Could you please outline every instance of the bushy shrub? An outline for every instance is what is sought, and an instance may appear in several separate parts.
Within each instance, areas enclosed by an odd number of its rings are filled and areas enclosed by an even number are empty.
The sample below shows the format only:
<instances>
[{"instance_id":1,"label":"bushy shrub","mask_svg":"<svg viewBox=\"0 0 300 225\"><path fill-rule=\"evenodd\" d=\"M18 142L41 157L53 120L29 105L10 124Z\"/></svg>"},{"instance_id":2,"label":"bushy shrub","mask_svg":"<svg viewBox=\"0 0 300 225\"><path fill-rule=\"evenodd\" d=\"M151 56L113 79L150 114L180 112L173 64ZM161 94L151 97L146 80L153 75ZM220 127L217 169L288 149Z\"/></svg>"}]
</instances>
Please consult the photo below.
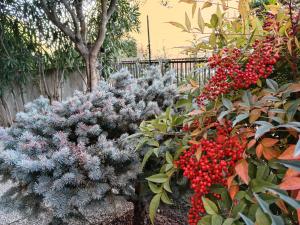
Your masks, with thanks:
<instances>
[{"instance_id":1,"label":"bushy shrub","mask_svg":"<svg viewBox=\"0 0 300 225\"><path fill-rule=\"evenodd\" d=\"M4 178L13 180L16 185L5 196L7 203L13 202L13 207L22 209L26 211L35 208L50 208L56 217L65 218L73 214L83 213L84 208L98 201L103 201L115 195L131 196L135 191L134 186L139 164L139 158L135 151L133 139L127 139L128 135L134 134L142 120L149 119L160 113L173 103L176 93L176 88L172 72L162 76L155 67L145 72L144 78L133 79L127 70L123 70L113 75L109 84L105 82L101 82L97 90L87 94L78 92L71 98L63 102L56 102L50 105L48 100L42 97L27 105L24 112L19 113L12 127L1 131L5 148L0 152L0 172Z\"/></svg>"}]
</instances>

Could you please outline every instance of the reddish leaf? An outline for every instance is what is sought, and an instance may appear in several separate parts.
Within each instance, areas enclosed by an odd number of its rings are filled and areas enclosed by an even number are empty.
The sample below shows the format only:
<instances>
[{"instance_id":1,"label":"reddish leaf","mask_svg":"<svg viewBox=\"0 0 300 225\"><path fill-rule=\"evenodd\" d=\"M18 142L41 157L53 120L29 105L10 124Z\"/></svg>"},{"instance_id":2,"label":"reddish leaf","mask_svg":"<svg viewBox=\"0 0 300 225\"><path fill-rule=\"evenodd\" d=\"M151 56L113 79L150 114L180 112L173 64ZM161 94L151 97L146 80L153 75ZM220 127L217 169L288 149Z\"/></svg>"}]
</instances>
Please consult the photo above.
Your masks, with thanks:
<instances>
[{"instance_id":1,"label":"reddish leaf","mask_svg":"<svg viewBox=\"0 0 300 225\"><path fill-rule=\"evenodd\" d=\"M295 146L296 145L290 145L278 158L278 159L287 160L300 159L300 156L295 158L294 156Z\"/></svg>"},{"instance_id":2,"label":"reddish leaf","mask_svg":"<svg viewBox=\"0 0 300 225\"><path fill-rule=\"evenodd\" d=\"M234 185L230 187L229 190L229 194L232 200L233 200L235 196L238 192L239 190L239 186L238 185Z\"/></svg>"},{"instance_id":3,"label":"reddish leaf","mask_svg":"<svg viewBox=\"0 0 300 225\"><path fill-rule=\"evenodd\" d=\"M268 138L264 138L261 142L263 146L268 148L274 146L279 140L278 139Z\"/></svg>"},{"instance_id":4,"label":"reddish leaf","mask_svg":"<svg viewBox=\"0 0 300 225\"><path fill-rule=\"evenodd\" d=\"M256 143L256 141L257 140L253 139L252 140L248 142L247 147L247 149L249 149L253 147Z\"/></svg>"},{"instance_id":5,"label":"reddish leaf","mask_svg":"<svg viewBox=\"0 0 300 225\"><path fill-rule=\"evenodd\" d=\"M284 178L292 177L296 177L300 175L300 172L299 172L296 170L289 168L286 172Z\"/></svg>"},{"instance_id":6,"label":"reddish leaf","mask_svg":"<svg viewBox=\"0 0 300 225\"><path fill-rule=\"evenodd\" d=\"M256 154L258 158L261 158L263 151L263 146L264 145L260 144L256 147Z\"/></svg>"},{"instance_id":7,"label":"reddish leaf","mask_svg":"<svg viewBox=\"0 0 300 225\"><path fill-rule=\"evenodd\" d=\"M283 200L279 199L277 200L276 201L276 205L281 209L284 214L289 214L289 212Z\"/></svg>"},{"instance_id":8,"label":"reddish leaf","mask_svg":"<svg viewBox=\"0 0 300 225\"><path fill-rule=\"evenodd\" d=\"M227 182L228 190L232 185L233 181L236 175L233 175L227 178Z\"/></svg>"},{"instance_id":9,"label":"reddish leaf","mask_svg":"<svg viewBox=\"0 0 300 225\"><path fill-rule=\"evenodd\" d=\"M263 154L265 158L265 159L270 160L274 158L277 158L280 154L280 152L276 151L271 148L263 148Z\"/></svg>"},{"instance_id":10,"label":"reddish leaf","mask_svg":"<svg viewBox=\"0 0 300 225\"><path fill-rule=\"evenodd\" d=\"M238 164L235 166L235 170L238 175L244 183L248 184L249 182L249 178L250 180L248 173L248 163L245 159L241 159L243 160L240 160Z\"/></svg>"},{"instance_id":11,"label":"reddish leaf","mask_svg":"<svg viewBox=\"0 0 300 225\"><path fill-rule=\"evenodd\" d=\"M284 180L280 185L279 185L281 189L286 190L296 190L300 189L300 177L289 177L285 179Z\"/></svg>"}]
</instances>

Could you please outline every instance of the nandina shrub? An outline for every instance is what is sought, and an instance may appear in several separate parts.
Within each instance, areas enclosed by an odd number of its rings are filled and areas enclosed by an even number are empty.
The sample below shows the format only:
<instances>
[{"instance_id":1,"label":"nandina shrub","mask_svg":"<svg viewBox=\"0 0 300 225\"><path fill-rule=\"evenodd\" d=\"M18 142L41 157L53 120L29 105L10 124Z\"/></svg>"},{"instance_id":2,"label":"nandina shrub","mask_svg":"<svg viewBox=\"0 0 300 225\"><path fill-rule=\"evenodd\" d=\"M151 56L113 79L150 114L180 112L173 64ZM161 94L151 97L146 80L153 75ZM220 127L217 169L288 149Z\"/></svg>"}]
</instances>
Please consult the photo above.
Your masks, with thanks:
<instances>
[{"instance_id":1,"label":"nandina shrub","mask_svg":"<svg viewBox=\"0 0 300 225\"><path fill-rule=\"evenodd\" d=\"M189 141L190 147L184 151L177 161L174 162L176 166L183 170L183 176L187 177L190 181L191 188L194 190L194 194L191 199L191 207L189 215L189 224L196 225L201 218L201 215L205 215L206 213L202 200L202 198L210 193L210 187L215 184L227 185L227 179L235 173L234 168L239 160L243 159L243 154L245 150L245 146L239 138L237 134L233 135L231 133L232 129L232 125L231 121L226 121L211 123L210 130L215 133L210 137L206 139L202 139L199 141ZM212 192L212 194L215 198L220 199L220 195Z\"/></svg>"},{"instance_id":2,"label":"nandina shrub","mask_svg":"<svg viewBox=\"0 0 300 225\"><path fill-rule=\"evenodd\" d=\"M231 101L223 96L221 101L217 101L213 106L209 105L190 112L190 104L186 99L177 104L177 108L181 109L170 110L154 120L143 122L141 126L143 149L147 151L143 165L152 164L160 161L159 168L153 170L154 175L146 177L150 189L154 194L150 204L150 216L154 222L154 216L160 201L167 204L172 204L171 198L181 182L182 177L186 177L193 194L190 199L189 224L203 225L217 223L242 224L246 221L254 221L258 224L264 223L269 225L276 220L276 224L297 224L297 211L300 207L299 201L300 185L299 181L300 177L300 144L299 137L300 133L299 112L300 101L296 97L300 92L300 83L286 84L280 88L274 80L266 80L266 88L258 87L252 91L243 91ZM183 104L187 107L187 111L182 111ZM149 175L149 170L144 172Z\"/></svg>"},{"instance_id":3,"label":"nandina shrub","mask_svg":"<svg viewBox=\"0 0 300 225\"><path fill-rule=\"evenodd\" d=\"M91 93L85 94L78 92L71 98L63 102L55 102L51 106L46 98L40 98L26 105L25 111L18 114L15 122L11 127L4 130L0 130L4 148L0 153L0 173L5 180L9 179L13 181L14 185L2 199L14 209L20 209L24 212L34 212L38 209L49 209L56 217L65 219L72 215L85 217L88 208L101 207L102 202L109 202L113 204L114 196L134 196L135 186L139 163L139 157L136 153L133 139L127 139L128 135L134 134L142 120L152 118L160 113L172 104L177 92L173 74L169 73L162 76L157 68L145 72L145 77L134 80L127 70L123 70L111 76L112 85L102 81L98 88Z\"/></svg>"},{"instance_id":4,"label":"nandina shrub","mask_svg":"<svg viewBox=\"0 0 300 225\"><path fill-rule=\"evenodd\" d=\"M224 48L220 53L213 56L208 60L210 68L215 68L216 70L215 74L201 92L200 96L198 98L198 103L201 105L208 101L214 100L219 96L223 94L229 94L232 90L247 89L252 85L256 85L259 79L268 77L273 71L274 66L279 58L279 49L274 38L269 37L263 40L258 40L254 43L250 52L243 52L239 49L230 49Z\"/></svg>"}]
</instances>

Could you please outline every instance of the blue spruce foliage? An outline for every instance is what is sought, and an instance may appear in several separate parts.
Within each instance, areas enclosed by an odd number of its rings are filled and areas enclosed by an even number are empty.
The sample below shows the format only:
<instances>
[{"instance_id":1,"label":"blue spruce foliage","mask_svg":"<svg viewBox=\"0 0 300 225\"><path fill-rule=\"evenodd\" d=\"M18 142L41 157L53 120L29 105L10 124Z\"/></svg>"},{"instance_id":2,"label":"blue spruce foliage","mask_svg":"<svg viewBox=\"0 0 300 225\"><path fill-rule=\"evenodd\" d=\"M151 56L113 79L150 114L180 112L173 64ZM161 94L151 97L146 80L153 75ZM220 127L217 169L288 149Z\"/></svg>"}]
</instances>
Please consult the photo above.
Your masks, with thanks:
<instances>
[{"instance_id":1,"label":"blue spruce foliage","mask_svg":"<svg viewBox=\"0 0 300 225\"><path fill-rule=\"evenodd\" d=\"M3 196L8 205L12 202L11 207L25 211L34 211L38 209L50 209L55 217L66 218L73 214L83 213L85 208L98 201L105 201L112 195L131 196L134 192L134 187L139 165L139 157L135 150L134 140L125 138L137 131L139 125L143 120L152 118L160 113L172 104L177 93L173 73L168 73L162 76L157 68L152 68L141 78L134 80L127 70L122 70L112 75L110 83L102 81L99 85L97 90L87 94L76 92L73 97L63 102L54 102L51 106L48 100L42 97L26 105L24 112L18 113L15 123L9 128L0 130L0 135L4 148L0 153L0 175L6 180L10 178L16 185Z\"/></svg>"}]
</instances>

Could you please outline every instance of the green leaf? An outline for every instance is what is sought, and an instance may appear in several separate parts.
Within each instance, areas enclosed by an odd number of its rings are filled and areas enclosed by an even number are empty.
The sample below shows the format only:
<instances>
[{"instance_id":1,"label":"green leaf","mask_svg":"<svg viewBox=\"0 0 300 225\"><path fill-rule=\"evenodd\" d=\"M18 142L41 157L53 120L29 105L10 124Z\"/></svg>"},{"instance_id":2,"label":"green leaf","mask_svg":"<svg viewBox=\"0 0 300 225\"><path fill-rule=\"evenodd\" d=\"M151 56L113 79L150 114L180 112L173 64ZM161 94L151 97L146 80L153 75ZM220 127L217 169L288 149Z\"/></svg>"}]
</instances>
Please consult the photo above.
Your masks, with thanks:
<instances>
[{"instance_id":1,"label":"green leaf","mask_svg":"<svg viewBox=\"0 0 300 225\"><path fill-rule=\"evenodd\" d=\"M278 160L279 163L282 164L287 167L290 168L294 169L300 172L300 161L298 160Z\"/></svg>"},{"instance_id":2,"label":"green leaf","mask_svg":"<svg viewBox=\"0 0 300 225\"><path fill-rule=\"evenodd\" d=\"M160 193L158 194L156 194L152 199L149 206L149 216L152 224L154 224L154 223L156 212L158 208L160 202L161 196L162 194Z\"/></svg>"},{"instance_id":3,"label":"green leaf","mask_svg":"<svg viewBox=\"0 0 300 225\"><path fill-rule=\"evenodd\" d=\"M267 187L267 190L277 195L284 201L296 209L299 209L300 207L300 201L296 200L293 198L292 198L285 194L280 190L272 189L268 189Z\"/></svg>"},{"instance_id":4,"label":"green leaf","mask_svg":"<svg viewBox=\"0 0 300 225\"><path fill-rule=\"evenodd\" d=\"M271 225L271 223L268 217L261 209L262 208L258 208L255 215L256 220L256 224L263 225Z\"/></svg>"},{"instance_id":5,"label":"green leaf","mask_svg":"<svg viewBox=\"0 0 300 225\"><path fill-rule=\"evenodd\" d=\"M249 117L249 113L245 113L238 115L233 122L232 126L234 127L236 124Z\"/></svg>"},{"instance_id":6,"label":"green leaf","mask_svg":"<svg viewBox=\"0 0 300 225\"><path fill-rule=\"evenodd\" d=\"M216 36L214 32L210 34L209 39L209 43L211 46L215 46L216 42Z\"/></svg>"},{"instance_id":7,"label":"green leaf","mask_svg":"<svg viewBox=\"0 0 300 225\"><path fill-rule=\"evenodd\" d=\"M211 221L211 225L222 225L223 219L220 215L212 215Z\"/></svg>"},{"instance_id":8,"label":"green leaf","mask_svg":"<svg viewBox=\"0 0 300 225\"><path fill-rule=\"evenodd\" d=\"M264 191L265 188L272 188L276 187L276 185L265 180L261 179L252 179L250 183L251 189L252 187L253 192L260 192Z\"/></svg>"},{"instance_id":9,"label":"green leaf","mask_svg":"<svg viewBox=\"0 0 300 225\"><path fill-rule=\"evenodd\" d=\"M172 193L172 191L170 185L170 180L169 180L164 183L163 184L163 188L167 191L171 193Z\"/></svg>"},{"instance_id":10,"label":"green leaf","mask_svg":"<svg viewBox=\"0 0 300 225\"><path fill-rule=\"evenodd\" d=\"M277 92L278 88L278 86L277 82L271 79L266 79L267 86L275 92Z\"/></svg>"},{"instance_id":11,"label":"green leaf","mask_svg":"<svg viewBox=\"0 0 300 225\"><path fill-rule=\"evenodd\" d=\"M246 225L254 225L254 223L247 217L241 213L239 213L240 217L242 218Z\"/></svg>"},{"instance_id":12,"label":"green leaf","mask_svg":"<svg viewBox=\"0 0 300 225\"><path fill-rule=\"evenodd\" d=\"M154 148L151 149L147 151L147 152L144 156L143 160L141 164L141 172L143 170L147 162L153 153L154 152Z\"/></svg>"},{"instance_id":13,"label":"green leaf","mask_svg":"<svg viewBox=\"0 0 300 225\"><path fill-rule=\"evenodd\" d=\"M203 32L204 34L205 23L201 13L201 9L199 7L198 12L198 26L202 34Z\"/></svg>"},{"instance_id":14,"label":"green leaf","mask_svg":"<svg viewBox=\"0 0 300 225\"><path fill-rule=\"evenodd\" d=\"M260 206L264 213L268 214L270 217L272 221L272 225L284 225L284 223L283 219L279 216L274 215L271 211L269 207L269 204L262 199L255 193L254 194L254 195L258 202Z\"/></svg>"},{"instance_id":15,"label":"green leaf","mask_svg":"<svg viewBox=\"0 0 300 225\"><path fill-rule=\"evenodd\" d=\"M148 180L148 185L150 189L153 193L157 194L162 192L162 188L149 181Z\"/></svg>"},{"instance_id":16,"label":"green leaf","mask_svg":"<svg viewBox=\"0 0 300 225\"><path fill-rule=\"evenodd\" d=\"M147 143L148 145L156 147L159 147L159 142L158 142L154 140L148 140Z\"/></svg>"},{"instance_id":17,"label":"green leaf","mask_svg":"<svg viewBox=\"0 0 300 225\"><path fill-rule=\"evenodd\" d=\"M138 145L136 147L136 151L140 149L142 146L143 148L143 145L150 139L146 137L144 138L142 138L141 141L139 141Z\"/></svg>"},{"instance_id":18,"label":"green leaf","mask_svg":"<svg viewBox=\"0 0 300 225\"><path fill-rule=\"evenodd\" d=\"M238 204L234 206L232 210L232 214L230 214L234 217L237 217L239 213L244 211L247 206L247 205L244 199L242 200L238 203Z\"/></svg>"},{"instance_id":19,"label":"green leaf","mask_svg":"<svg viewBox=\"0 0 300 225\"><path fill-rule=\"evenodd\" d=\"M227 218L222 225L232 225L233 224L235 220L232 218Z\"/></svg>"},{"instance_id":20,"label":"green leaf","mask_svg":"<svg viewBox=\"0 0 300 225\"><path fill-rule=\"evenodd\" d=\"M161 174L156 174L146 178L146 180L156 183L164 183L168 180L168 176L165 174L159 173Z\"/></svg>"},{"instance_id":21,"label":"green leaf","mask_svg":"<svg viewBox=\"0 0 300 225\"><path fill-rule=\"evenodd\" d=\"M214 28L216 28L218 24L218 16L216 14L212 14L210 21L211 26Z\"/></svg>"},{"instance_id":22,"label":"green leaf","mask_svg":"<svg viewBox=\"0 0 300 225\"><path fill-rule=\"evenodd\" d=\"M172 202L165 191L163 191L162 193L161 200L166 204L170 204L168 205L174 204Z\"/></svg>"},{"instance_id":23,"label":"green leaf","mask_svg":"<svg viewBox=\"0 0 300 225\"><path fill-rule=\"evenodd\" d=\"M169 164L173 164L173 158L171 154L167 151L166 154L166 159Z\"/></svg>"},{"instance_id":24,"label":"green leaf","mask_svg":"<svg viewBox=\"0 0 300 225\"><path fill-rule=\"evenodd\" d=\"M286 116L287 114L288 121L292 121L298 109L300 102L299 103L300 98L299 100L294 101L289 107L287 110Z\"/></svg>"},{"instance_id":25,"label":"green leaf","mask_svg":"<svg viewBox=\"0 0 300 225\"><path fill-rule=\"evenodd\" d=\"M242 97L243 102L246 106L250 107L252 104L252 96L251 92L247 90L248 91L244 91L244 93Z\"/></svg>"},{"instance_id":26,"label":"green leaf","mask_svg":"<svg viewBox=\"0 0 300 225\"><path fill-rule=\"evenodd\" d=\"M222 102L223 104L228 110L232 110L233 109L233 105L231 101L228 99L224 97L222 97Z\"/></svg>"},{"instance_id":27,"label":"green leaf","mask_svg":"<svg viewBox=\"0 0 300 225\"><path fill-rule=\"evenodd\" d=\"M196 224L199 225L211 225L211 220L212 216L211 215L207 215L201 218L201 220Z\"/></svg>"},{"instance_id":28,"label":"green leaf","mask_svg":"<svg viewBox=\"0 0 300 225\"><path fill-rule=\"evenodd\" d=\"M204 206L205 209L208 214L213 215L218 214L218 209L215 203L210 200L211 199L205 198L203 197L202 199Z\"/></svg>"}]
</instances>

